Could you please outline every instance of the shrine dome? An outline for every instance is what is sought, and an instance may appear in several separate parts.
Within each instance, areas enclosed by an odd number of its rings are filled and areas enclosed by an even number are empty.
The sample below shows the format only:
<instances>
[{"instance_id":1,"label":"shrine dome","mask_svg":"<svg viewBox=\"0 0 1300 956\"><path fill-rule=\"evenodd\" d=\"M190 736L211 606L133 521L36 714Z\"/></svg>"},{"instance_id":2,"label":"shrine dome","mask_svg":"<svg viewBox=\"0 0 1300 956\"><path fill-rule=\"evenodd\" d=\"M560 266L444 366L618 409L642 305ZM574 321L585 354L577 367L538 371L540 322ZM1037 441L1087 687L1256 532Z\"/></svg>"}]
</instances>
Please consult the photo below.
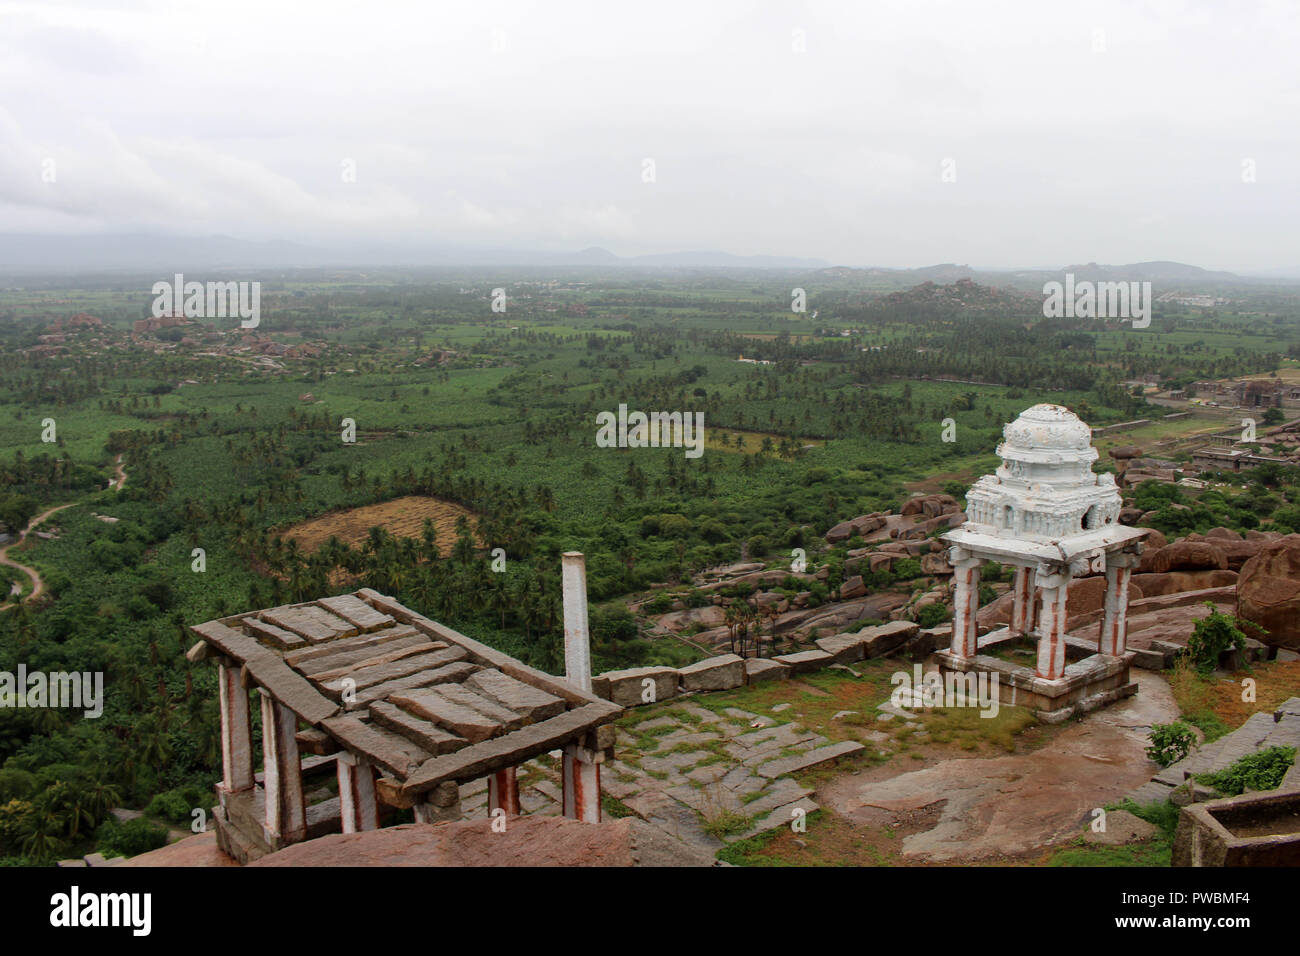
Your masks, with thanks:
<instances>
[{"instance_id":1,"label":"shrine dome","mask_svg":"<svg viewBox=\"0 0 1300 956\"><path fill-rule=\"evenodd\" d=\"M1091 445L1091 429L1066 407L1049 404L1038 404L1022 412L1018 418L1004 428L1004 443L998 455L1006 458L1005 452L1049 452L1054 451L1091 453L1088 457L1093 461L1098 455Z\"/></svg>"},{"instance_id":2,"label":"shrine dome","mask_svg":"<svg viewBox=\"0 0 1300 956\"><path fill-rule=\"evenodd\" d=\"M1117 523L1122 500L1112 474L1093 474L1092 465L1099 455L1091 443L1091 429L1070 410L1053 404L1038 404L1026 410L1005 427L997 453L1003 461L994 474L981 477L967 493L967 524L996 535L1054 540L1104 529Z\"/></svg>"}]
</instances>

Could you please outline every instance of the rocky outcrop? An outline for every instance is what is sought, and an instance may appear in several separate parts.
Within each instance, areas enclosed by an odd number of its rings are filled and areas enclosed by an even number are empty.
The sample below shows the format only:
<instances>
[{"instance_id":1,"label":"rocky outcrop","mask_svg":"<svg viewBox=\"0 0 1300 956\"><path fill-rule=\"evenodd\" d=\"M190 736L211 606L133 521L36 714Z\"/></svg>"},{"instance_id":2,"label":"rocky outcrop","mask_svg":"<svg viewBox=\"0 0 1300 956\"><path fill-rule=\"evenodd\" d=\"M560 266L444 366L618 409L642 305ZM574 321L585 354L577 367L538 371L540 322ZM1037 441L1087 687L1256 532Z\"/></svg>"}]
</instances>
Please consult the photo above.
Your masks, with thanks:
<instances>
[{"instance_id":1,"label":"rocky outcrop","mask_svg":"<svg viewBox=\"0 0 1300 956\"><path fill-rule=\"evenodd\" d=\"M1300 651L1300 535L1293 534L1265 544L1259 553L1245 563L1240 573L1237 590L1239 616L1265 629L1268 635L1251 634L1269 645Z\"/></svg>"},{"instance_id":2,"label":"rocky outcrop","mask_svg":"<svg viewBox=\"0 0 1300 956\"><path fill-rule=\"evenodd\" d=\"M710 605L696 608L666 614L659 618L657 623L661 627L670 631L677 632L693 625L702 629L716 628L724 624L724 613L721 607Z\"/></svg>"},{"instance_id":3,"label":"rocky outcrop","mask_svg":"<svg viewBox=\"0 0 1300 956\"><path fill-rule=\"evenodd\" d=\"M1239 578L1237 572L1230 570L1211 570L1156 573L1139 573L1132 576L1131 581L1140 589L1142 597L1152 597L1209 588L1219 588L1235 584Z\"/></svg>"},{"instance_id":4,"label":"rocky outcrop","mask_svg":"<svg viewBox=\"0 0 1300 956\"><path fill-rule=\"evenodd\" d=\"M1067 594L1067 621L1071 621L1084 615L1099 613L1104 609L1106 590L1106 578L1100 575L1073 580L1070 584ZM1129 601L1133 602L1141 599L1145 594L1131 579L1129 587Z\"/></svg>"},{"instance_id":5,"label":"rocky outcrop","mask_svg":"<svg viewBox=\"0 0 1300 956\"><path fill-rule=\"evenodd\" d=\"M862 578L860 575L855 575L844 581L839 590L839 595L842 600L848 600L866 595L867 590Z\"/></svg>"},{"instance_id":6,"label":"rocky outcrop","mask_svg":"<svg viewBox=\"0 0 1300 956\"><path fill-rule=\"evenodd\" d=\"M838 524L831 528L825 535L825 540L831 544L837 544L857 536L864 536L878 530L886 525L886 516L882 513L873 513L860 516Z\"/></svg>"},{"instance_id":7,"label":"rocky outcrop","mask_svg":"<svg viewBox=\"0 0 1300 956\"><path fill-rule=\"evenodd\" d=\"M1159 549L1151 558L1149 566L1144 562L1139 570L1160 573L1174 571L1228 570L1228 560L1223 550L1213 543L1206 541L1191 541L1184 539Z\"/></svg>"},{"instance_id":8,"label":"rocky outcrop","mask_svg":"<svg viewBox=\"0 0 1300 956\"><path fill-rule=\"evenodd\" d=\"M923 515L929 519L960 510L959 504L953 496L944 494L932 494L915 497L905 502L900 510L900 514L904 516L915 515Z\"/></svg>"}]
</instances>

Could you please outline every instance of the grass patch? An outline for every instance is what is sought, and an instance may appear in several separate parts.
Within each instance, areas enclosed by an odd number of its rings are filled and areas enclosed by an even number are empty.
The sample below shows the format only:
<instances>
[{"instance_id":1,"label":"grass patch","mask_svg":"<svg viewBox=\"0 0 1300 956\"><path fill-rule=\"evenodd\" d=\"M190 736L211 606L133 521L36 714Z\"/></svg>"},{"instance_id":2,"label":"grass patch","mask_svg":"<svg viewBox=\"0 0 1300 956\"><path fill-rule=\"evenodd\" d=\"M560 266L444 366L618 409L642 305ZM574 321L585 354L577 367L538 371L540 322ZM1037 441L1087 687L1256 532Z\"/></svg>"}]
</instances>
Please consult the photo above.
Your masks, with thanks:
<instances>
[{"instance_id":1,"label":"grass patch","mask_svg":"<svg viewBox=\"0 0 1300 956\"><path fill-rule=\"evenodd\" d=\"M1015 752L1017 735L1039 724L1036 716L1027 708L1002 704L994 717L981 716L985 712L975 707L938 708L916 711L922 720L931 740L937 743L955 743L964 750L974 751L986 746L1002 749L1007 752ZM900 738L905 739L914 731L914 727L899 731Z\"/></svg>"},{"instance_id":2,"label":"grass patch","mask_svg":"<svg viewBox=\"0 0 1300 956\"><path fill-rule=\"evenodd\" d=\"M607 818L622 818L634 816L634 812L620 800L608 794L603 794L601 803L602 815Z\"/></svg>"},{"instance_id":3,"label":"grass patch","mask_svg":"<svg viewBox=\"0 0 1300 956\"><path fill-rule=\"evenodd\" d=\"M1276 789L1295 760L1297 748L1288 746L1273 746L1241 758L1228 767L1213 773L1197 774L1196 780L1213 788L1225 796L1237 796L1249 789L1255 791L1266 791Z\"/></svg>"},{"instance_id":4,"label":"grass patch","mask_svg":"<svg viewBox=\"0 0 1300 956\"><path fill-rule=\"evenodd\" d=\"M730 834L742 832L749 828L752 823L752 817L735 810L721 810L715 813L704 815L702 825L705 832L719 839Z\"/></svg>"},{"instance_id":5,"label":"grass patch","mask_svg":"<svg viewBox=\"0 0 1300 956\"><path fill-rule=\"evenodd\" d=\"M1160 831L1151 840L1119 846L1109 846L1087 842L1084 837L1078 837L1067 846L1055 850L1046 861L1052 866L1091 867L1168 867L1171 863L1172 846L1180 809L1169 801L1140 805L1127 799L1119 803L1107 805L1106 811L1124 810L1158 827Z\"/></svg>"},{"instance_id":6,"label":"grass patch","mask_svg":"<svg viewBox=\"0 0 1300 956\"><path fill-rule=\"evenodd\" d=\"M1263 661L1254 663L1251 672L1234 674L1232 680L1199 675L1190 661L1180 657L1172 669L1166 672L1172 693L1179 707L1183 720L1200 728L1209 742L1242 725L1254 713L1271 712L1290 697L1295 696L1300 685L1300 662ZM1240 679L1247 675L1255 681L1255 701L1243 701Z\"/></svg>"}]
</instances>

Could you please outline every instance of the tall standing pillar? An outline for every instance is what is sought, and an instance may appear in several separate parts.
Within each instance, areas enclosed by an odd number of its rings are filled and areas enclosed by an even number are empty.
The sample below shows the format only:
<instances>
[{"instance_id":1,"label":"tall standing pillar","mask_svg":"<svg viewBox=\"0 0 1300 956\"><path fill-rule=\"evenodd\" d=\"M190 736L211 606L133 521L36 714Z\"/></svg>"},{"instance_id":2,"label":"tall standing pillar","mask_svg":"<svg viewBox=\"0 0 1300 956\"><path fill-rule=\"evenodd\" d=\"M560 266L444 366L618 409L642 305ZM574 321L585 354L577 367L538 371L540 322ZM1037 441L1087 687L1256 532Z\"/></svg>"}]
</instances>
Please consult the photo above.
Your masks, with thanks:
<instances>
[{"instance_id":1,"label":"tall standing pillar","mask_svg":"<svg viewBox=\"0 0 1300 956\"><path fill-rule=\"evenodd\" d=\"M1038 628L1037 663L1037 676L1050 680L1060 679L1064 673L1066 658L1065 650L1066 610L1070 573L1066 572L1051 572L1041 566L1036 573L1040 586L1040 608Z\"/></svg>"},{"instance_id":2,"label":"tall standing pillar","mask_svg":"<svg viewBox=\"0 0 1300 956\"><path fill-rule=\"evenodd\" d=\"M565 676L567 681L587 693L591 693L592 685L590 643L588 624L588 607L584 555L579 552L567 552L562 555L562 595L564 634Z\"/></svg>"},{"instance_id":3,"label":"tall standing pillar","mask_svg":"<svg viewBox=\"0 0 1300 956\"><path fill-rule=\"evenodd\" d=\"M345 751L340 751L337 756L337 769L342 827L342 833L353 833L378 829L378 807L376 799L373 765L367 760Z\"/></svg>"},{"instance_id":4,"label":"tall standing pillar","mask_svg":"<svg viewBox=\"0 0 1300 956\"><path fill-rule=\"evenodd\" d=\"M1103 619L1099 636L1098 652L1103 655L1120 656L1126 652L1127 618L1130 580L1133 568L1139 563L1137 555L1126 552L1107 554L1105 571L1106 581L1106 590Z\"/></svg>"},{"instance_id":5,"label":"tall standing pillar","mask_svg":"<svg viewBox=\"0 0 1300 956\"><path fill-rule=\"evenodd\" d=\"M226 659L218 664L218 673L221 719L220 727L223 768L222 787L227 794L251 790L255 783L249 700L248 691L241 682L238 665Z\"/></svg>"},{"instance_id":6,"label":"tall standing pillar","mask_svg":"<svg viewBox=\"0 0 1300 956\"><path fill-rule=\"evenodd\" d=\"M1030 633L1035 626L1035 572L1032 567L1020 566L1016 571L1013 587L1013 606L1010 627L1011 632L1016 635Z\"/></svg>"},{"instance_id":7,"label":"tall standing pillar","mask_svg":"<svg viewBox=\"0 0 1300 956\"><path fill-rule=\"evenodd\" d=\"M949 559L954 568L954 589L952 631L950 651L955 657L972 658L978 653L977 628L978 593L980 577L979 570L980 560L962 548L953 547L949 552Z\"/></svg>"},{"instance_id":8,"label":"tall standing pillar","mask_svg":"<svg viewBox=\"0 0 1300 956\"><path fill-rule=\"evenodd\" d=\"M263 689L259 688L261 699L266 818L264 823L268 842L275 848L303 840L306 832L305 805L299 753L296 740L297 716Z\"/></svg>"}]
</instances>

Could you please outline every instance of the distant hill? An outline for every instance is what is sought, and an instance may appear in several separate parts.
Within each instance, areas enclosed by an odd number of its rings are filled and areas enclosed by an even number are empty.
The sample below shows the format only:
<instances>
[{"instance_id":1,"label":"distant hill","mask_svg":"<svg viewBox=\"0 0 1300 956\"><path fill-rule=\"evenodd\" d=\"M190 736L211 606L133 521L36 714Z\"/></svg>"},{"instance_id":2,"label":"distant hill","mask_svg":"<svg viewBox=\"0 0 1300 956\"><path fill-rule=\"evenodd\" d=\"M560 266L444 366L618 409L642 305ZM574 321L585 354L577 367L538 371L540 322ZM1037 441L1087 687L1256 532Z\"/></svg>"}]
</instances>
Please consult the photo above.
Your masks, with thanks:
<instances>
[{"instance_id":1,"label":"distant hill","mask_svg":"<svg viewBox=\"0 0 1300 956\"><path fill-rule=\"evenodd\" d=\"M1018 314L1028 312L1041 312L1043 298L1011 289L979 284L968 278L962 278L950 284L942 284L926 281L905 290L881 296L868 302L866 307L869 311L938 316L977 313Z\"/></svg>"},{"instance_id":2,"label":"distant hill","mask_svg":"<svg viewBox=\"0 0 1300 956\"><path fill-rule=\"evenodd\" d=\"M774 256L741 256L719 251L691 251L623 257L599 247L559 252L522 249L482 248L429 245L421 247L396 243L325 243L310 245L283 241L253 242L224 236L184 237L142 234L58 235L0 234L0 270L41 272L158 271L253 269L383 266L399 267L488 266L573 266L658 268L811 269L828 265L824 260Z\"/></svg>"},{"instance_id":3,"label":"distant hill","mask_svg":"<svg viewBox=\"0 0 1300 956\"><path fill-rule=\"evenodd\" d=\"M1197 282L1237 282L1248 281L1241 276L1227 271L1213 271L1187 264L1169 261L1152 261L1121 265L1100 265L1095 262L1065 266L1062 273L1073 273L1077 279L1088 279L1094 281L1115 281L1123 279L1132 281Z\"/></svg>"}]
</instances>

